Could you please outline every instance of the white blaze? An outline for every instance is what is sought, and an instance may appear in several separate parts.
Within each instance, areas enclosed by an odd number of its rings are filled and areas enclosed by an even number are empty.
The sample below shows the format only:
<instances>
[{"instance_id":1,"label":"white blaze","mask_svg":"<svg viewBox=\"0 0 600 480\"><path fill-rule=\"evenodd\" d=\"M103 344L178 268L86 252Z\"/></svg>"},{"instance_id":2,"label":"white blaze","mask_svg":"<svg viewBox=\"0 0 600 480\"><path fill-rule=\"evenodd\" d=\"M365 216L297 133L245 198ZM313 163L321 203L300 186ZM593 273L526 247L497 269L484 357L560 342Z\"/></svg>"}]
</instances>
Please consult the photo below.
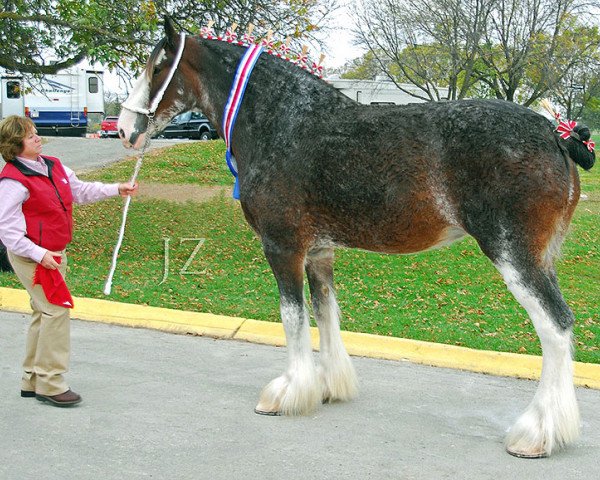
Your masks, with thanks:
<instances>
[{"instance_id":1,"label":"white blaze","mask_svg":"<svg viewBox=\"0 0 600 480\"><path fill-rule=\"evenodd\" d=\"M148 109L150 89L150 85L147 77L144 71L135 81L131 92L124 104L120 114L117 126L119 132L123 132L122 140L125 146L137 148L142 144L144 134L140 135L134 145L129 141L134 133L140 133L135 131L135 124L137 119L140 114L129 110L126 107L142 109Z\"/></svg>"}]
</instances>

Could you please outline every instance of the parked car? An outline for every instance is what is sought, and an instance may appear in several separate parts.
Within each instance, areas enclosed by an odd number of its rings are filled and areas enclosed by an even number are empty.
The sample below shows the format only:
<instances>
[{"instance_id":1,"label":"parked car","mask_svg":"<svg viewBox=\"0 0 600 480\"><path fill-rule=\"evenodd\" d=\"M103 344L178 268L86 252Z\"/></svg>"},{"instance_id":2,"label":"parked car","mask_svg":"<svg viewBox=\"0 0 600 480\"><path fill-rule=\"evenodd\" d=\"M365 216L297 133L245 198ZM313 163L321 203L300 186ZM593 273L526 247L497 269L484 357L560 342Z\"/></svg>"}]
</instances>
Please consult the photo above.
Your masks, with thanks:
<instances>
[{"instance_id":1,"label":"parked car","mask_svg":"<svg viewBox=\"0 0 600 480\"><path fill-rule=\"evenodd\" d=\"M101 129L100 134L101 138L118 137L118 130L117 128L118 116L107 116L101 123Z\"/></svg>"},{"instance_id":2,"label":"parked car","mask_svg":"<svg viewBox=\"0 0 600 480\"><path fill-rule=\"evenodd\" d=\"M155 137L164 138L183 138L205 140L217 139L218 135L216 131L207 118L201 112L186 112L177 116L166 126L164 130L155 135Z\"/></svg>"}]
</instances>

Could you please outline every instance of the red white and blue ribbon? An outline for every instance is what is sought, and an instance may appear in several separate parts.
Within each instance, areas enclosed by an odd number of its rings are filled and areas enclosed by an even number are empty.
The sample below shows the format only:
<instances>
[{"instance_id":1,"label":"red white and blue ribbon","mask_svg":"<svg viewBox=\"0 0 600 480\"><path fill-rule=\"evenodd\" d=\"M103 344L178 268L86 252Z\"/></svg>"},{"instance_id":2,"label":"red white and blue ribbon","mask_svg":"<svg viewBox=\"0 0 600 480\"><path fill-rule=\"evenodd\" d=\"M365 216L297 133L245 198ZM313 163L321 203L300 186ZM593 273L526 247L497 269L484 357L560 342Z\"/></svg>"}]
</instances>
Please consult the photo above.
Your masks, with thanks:
<instances>
[{"instance_id":1,"label":"red white and blue ribbon","mask_svg":"<svg viewBox=\"0 0 600 480\"><path fill-rule=\"evenodd\" d=\"M240 196L238 175L236 162L231 150L231 139L233 130L248 82L253 69L263 49L261 45L251 45L242 58L238 66L230 92L224 110L222 126L226 148L226 158L227 164L232 174L235 178L235 184L233 194L233 198L239 200Z\"/></svg>"}]
</instances>

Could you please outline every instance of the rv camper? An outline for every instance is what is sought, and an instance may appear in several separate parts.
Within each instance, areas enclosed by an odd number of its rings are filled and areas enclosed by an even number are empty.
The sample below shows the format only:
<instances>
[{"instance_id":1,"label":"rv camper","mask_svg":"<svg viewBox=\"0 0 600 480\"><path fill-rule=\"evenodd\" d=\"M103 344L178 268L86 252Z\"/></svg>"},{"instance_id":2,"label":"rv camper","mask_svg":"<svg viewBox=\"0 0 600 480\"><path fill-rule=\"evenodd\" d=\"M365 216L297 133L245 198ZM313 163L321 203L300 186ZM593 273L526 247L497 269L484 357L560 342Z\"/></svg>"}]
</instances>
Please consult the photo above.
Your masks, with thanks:
<instances>
[{"instance_id":1,"label":"rv camper","mask_svg":"<svg viewBox=\"0 0 600 480\"><path fill-rule=\"evenodd\" d=\"M104 97L103 76L101 71L81 69L74 69L40 77L4 72L0 72L0 118L5 118L11 115L29 116L35 123L39 134L44 135L78 136L85 135L88 123L88 113L104 113Z\"/></svg>"}]
</instances>

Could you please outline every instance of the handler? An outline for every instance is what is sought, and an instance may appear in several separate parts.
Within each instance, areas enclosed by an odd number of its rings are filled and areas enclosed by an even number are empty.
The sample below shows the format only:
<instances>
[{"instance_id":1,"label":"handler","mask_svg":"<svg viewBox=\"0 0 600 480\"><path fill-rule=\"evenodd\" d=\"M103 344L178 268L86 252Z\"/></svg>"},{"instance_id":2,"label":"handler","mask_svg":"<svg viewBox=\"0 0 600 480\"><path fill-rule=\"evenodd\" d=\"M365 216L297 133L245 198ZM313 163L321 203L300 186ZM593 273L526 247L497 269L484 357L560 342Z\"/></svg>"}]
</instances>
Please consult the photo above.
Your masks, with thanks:
<instances>
[{"instance_id":1,"label":"handler","mask_svg":"<svg viewBox=\"0 0 600 480\"><path fill-rule=\"evenodd\" d=\"M72 238L72 203L89 203L117 195L125 196L137 193L137 183L132 187L129 183L109 184L82 181L56 158L41 155L42 143L34 124L29 118L11 116L0 122L0 152L6 163L0 174L0 239L7 248L9 260L18 278L28 292L33 313L27 336L21 390L21 397L34 397L55 406L71 406L81 402L81 396L70 389L63 376L68 369L70 350L70 321L69 310L72 306L72 300L64 282L67 266L66 248Z\"/></svg>"}]
</instances>

